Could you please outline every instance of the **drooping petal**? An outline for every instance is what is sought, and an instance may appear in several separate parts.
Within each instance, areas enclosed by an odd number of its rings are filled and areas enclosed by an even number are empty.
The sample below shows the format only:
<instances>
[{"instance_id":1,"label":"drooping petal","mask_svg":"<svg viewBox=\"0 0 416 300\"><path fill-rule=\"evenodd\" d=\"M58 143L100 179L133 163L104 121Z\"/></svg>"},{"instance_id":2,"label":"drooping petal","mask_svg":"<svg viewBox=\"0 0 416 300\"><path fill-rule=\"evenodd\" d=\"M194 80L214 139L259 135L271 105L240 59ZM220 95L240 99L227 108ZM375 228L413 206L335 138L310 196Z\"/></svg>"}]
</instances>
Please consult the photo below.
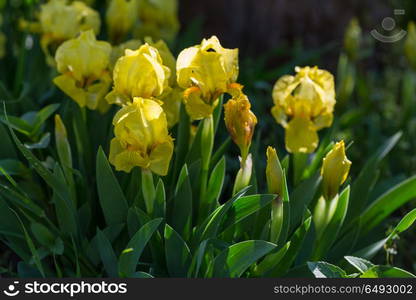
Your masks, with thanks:
<instances>
[{"instance_id":1,"label":"drooping petal","mask_svg":"<svg viewBox=\"0 0 416 300\"><path fill-rule=\"evenodd\" d=\"M318 135L315 127L309 119L300 117L294 117L288 124L286 128L286 135L285 140L286 148L289 152L296 153L312 153L316 148L318 144Z\"/></svg>"}]
</instances>

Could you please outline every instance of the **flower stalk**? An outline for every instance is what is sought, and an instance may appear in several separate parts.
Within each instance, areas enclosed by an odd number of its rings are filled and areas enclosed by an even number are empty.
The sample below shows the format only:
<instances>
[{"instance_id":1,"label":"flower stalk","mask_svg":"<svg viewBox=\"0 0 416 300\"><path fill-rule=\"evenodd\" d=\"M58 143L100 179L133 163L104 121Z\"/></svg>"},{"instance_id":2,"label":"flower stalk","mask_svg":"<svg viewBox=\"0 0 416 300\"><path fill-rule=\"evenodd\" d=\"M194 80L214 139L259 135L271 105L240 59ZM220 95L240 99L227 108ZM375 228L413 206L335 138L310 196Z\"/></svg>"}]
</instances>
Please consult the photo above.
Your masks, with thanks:
<instances>
[{"instance_id":1,"label":"flower stalk","mask_svg":"<svg viewBox=\"0 0 416 300\"><path fill-rule=\"evenodd\" d=\"M149 216L152 216L154 211L154 203L156 195L156 192L154 184L152 171L150 169L142 168L142 173L141 171L142 177L141 176L142 188L142 192L147 212Z\"/></svg>"},{"instance_id":2,"label":"flower stalk","mask_svg":"<svg viewBox=\"0 0 416 300\"><path fill-rule=\"evenodd\" d=\"M214 127L213 116L211 115L202 121L201 144L201 162L202 166L201 170L200 193L200 199L201 203L202 203L206 193L208 179L208 175L211 158L213 148L214 140Z\"/></svg>"}]
</instances>

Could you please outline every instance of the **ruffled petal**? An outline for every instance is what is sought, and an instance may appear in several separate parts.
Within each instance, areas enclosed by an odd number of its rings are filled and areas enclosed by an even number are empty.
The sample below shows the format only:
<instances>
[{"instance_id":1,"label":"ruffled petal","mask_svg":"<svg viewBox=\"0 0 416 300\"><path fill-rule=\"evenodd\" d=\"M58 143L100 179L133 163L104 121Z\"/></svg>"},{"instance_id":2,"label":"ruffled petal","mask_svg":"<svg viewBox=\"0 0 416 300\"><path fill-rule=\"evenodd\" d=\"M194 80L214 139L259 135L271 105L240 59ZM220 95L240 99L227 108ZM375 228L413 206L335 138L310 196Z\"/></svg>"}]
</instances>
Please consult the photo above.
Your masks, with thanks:
<instances>
[{"instance_id":1,"label":"ruffled petal","mask_svg":"<svg viewBox=\"0 0 416 300\"><path fill-rule=\"evenodd\" d=\"M285 134L286 132L285 140L286 148L289 152L294 153L312 153L316 148L318 144L318 135L316 129L311 121L306 118L296 117L288 123Z\"/></svg>"}]
</instances>

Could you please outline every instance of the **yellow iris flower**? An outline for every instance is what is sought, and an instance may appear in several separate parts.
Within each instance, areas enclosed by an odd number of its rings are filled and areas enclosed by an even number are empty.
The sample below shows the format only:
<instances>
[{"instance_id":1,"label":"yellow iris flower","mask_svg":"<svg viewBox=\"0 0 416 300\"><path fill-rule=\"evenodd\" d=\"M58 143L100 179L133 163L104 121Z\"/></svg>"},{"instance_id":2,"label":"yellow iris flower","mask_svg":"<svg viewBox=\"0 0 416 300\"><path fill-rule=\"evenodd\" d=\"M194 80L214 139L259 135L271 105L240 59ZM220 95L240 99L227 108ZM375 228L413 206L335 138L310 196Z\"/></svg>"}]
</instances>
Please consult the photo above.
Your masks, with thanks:
<instances>
[{"instance_id":1,"label":"yellow iris flower","mask_svg":"<svg viewBox=\"0 0 416 300\"><path fill-rule=\"evenodd\" d=\"M46 56L47 62L51 65L53 65L53 54L57 47L63 42L69 39L76 37L80 32L92 29L97 34L99 33L101 24L99 14L83 2L77 1L70 2L66 0L50 0L50 1L40 6L39 18L39 23L31 23L22 20L20 24L23 28L38 32L42 34L41 41L41 47Z\"/></svg>"},{"instance_id":2,"label":"yellow iris flower","mask_svg":"<svg viewBox=\"0 0 416 300\"><path fill-rule=\"evenodd\" d=\"M63 43L56 52L55 58L57 65L57 69L61 74L54 79L54 83L65 93L75 101L82 107L86 106L90 109L97 109L104 113L108 108L108 104L104 98L111 85L111 78L108 70L111 50L111 45L103 41L97 41L92 30L82 32L78 38L69 40Z\"/></svg>"},{"instance_id":3,"label":"yellow iris flower","mask_svg":"<svg viewBox=\"0 0 416 300\"><path fill-rule=\"evenodd\" d=\"M116 170L129 172L136 166L150 170L155 173L163 176L167 174L174 147L173 143L173 139L169 136L166 117L161 106L157 101L137 97L129 104L120 109L115 116L113 121L115 137L111 140L109 161L115 166Z\"/></svg>"},{"instance_id":4,"label":"yellow iris flower","mask_svg":"<svg viewBox=\"0 0 416 300\"><path fill-rule=\"evenodd\" d=\"M323 180L323 195L326 200L331 200L334 196L338 194L338 190L340 186L344 183L347 178L352 163L347 159L345 151L345 146L344 141L340 141L334 145L333 149L327 154L323 160L323 164L321 169L321 173Z\"/></svg>"},{"instance_id":5,"label":"yellow iris flower","mask_svg":"<svg viewBox=\"0 0 416 300\"><path fill-rule=\"evenodd\" d=\"M169 68L163 65L161 57L157 49L147 44L143 44L139 49L134 51L129 49L125 50L125 55L118 59L113 72L113 76L114 84L113 89L106 97L107 101L112 104L116 104L123 105L131 102L134 97L151 98L161 96L163 92L169 91L168 83L170 72Z\"/></svg>"},{"instance_id":6,"label":"yellow iris flower","mask_svg":"<svg viewBox=\"0 0 416 300\"><path fill-rule=\"evenodd\" d=\"M112 42L118 43L123 40L123 39L133 28L138 19L138 0L111 0L108 7L106 14L106 21L109 37Z\"/></svg>"},{"instance_id":7,"label":"yellow iris flower","mask_svg":"<svg viewBox=\"0 0 416 300\"><path fill-rule=\"evenodd\" d=\"M222 47L217 37L213 36L209 40L204 39L201 44L196 46L185 49L179 54L177 62L177 79L178 85L186 90L184 93L184 100L187 111L192 119L202 119L210 116L218 103L218 97L229 90L229 85L236 82L238 75L238 49L226 49Z\"/></svg>"},{"instance_id":8,"label":"yellow iris flower","mask_svg":"<svg viewBox=\"0 0 416 300\"><path fill-rule=\"evenodd\" d=\"M302 68L296 67L296 76L291 76L287 75L280 78L273 87L273 94L274 106L271 111L276 121L284 127L286 132L285 142L287 151L295 153L312 153L316 148L319 141L317 131L323 128L328 127L332 124L334 106L336 102L335 98L334 77L327 71L319 69L316 67L311 68L309 67Z\"/></svg>"},{"instance_id":9,"label":"yellow iris flower","mask_svg":"<svg viewBox=\"0 0 416 300\"><path fill-rule=\"evenodd\" d=\"M168 41L173 41L177 34L180 26L178 18L178 0L140 0L139 5L138 12L140 23L135 30L134 35L139 38L143 38L149 36L157 40L162 39Z\"/></svg>"},{"instance_id":10,"label":"yellow iris flower","mask_svg":"<svg viewBox=\"0 0 416 300\"><path fill-rule=\"evenodd\" d=\"M243 162L247 157L251 143L255 127L257 123L257 119L253 112L250 109L251 105L246 95L241 94L236 97L234 97L227 102L224 106L224 118L227 129L230 135L234 142L240 149Z\"/></svg>"}]
</instances>

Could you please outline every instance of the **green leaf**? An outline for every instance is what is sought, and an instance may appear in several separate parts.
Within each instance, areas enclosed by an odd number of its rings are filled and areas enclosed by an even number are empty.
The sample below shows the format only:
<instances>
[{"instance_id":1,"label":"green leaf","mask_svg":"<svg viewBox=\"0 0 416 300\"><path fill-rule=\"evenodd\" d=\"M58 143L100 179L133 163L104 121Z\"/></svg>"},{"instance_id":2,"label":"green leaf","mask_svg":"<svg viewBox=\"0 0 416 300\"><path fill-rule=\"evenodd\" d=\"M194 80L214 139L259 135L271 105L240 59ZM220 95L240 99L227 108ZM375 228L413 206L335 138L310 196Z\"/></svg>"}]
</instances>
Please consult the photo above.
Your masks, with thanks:
<instances>
[{"instance_id":1,"label":"green leaf","mask_svg":"<svg viewBox=\"0 0 416 300\"><path fill-rule=\"evenodd\" d=\"M416 278L416 276L406 271L399 268L387 266L373 266L373 267L369 269L360 276L360 278Z\"/></svg>"},{"instance_id":2,"label":"green leaf","mask_svg":"<svg viewBox=\"0 0 416 300\"><path fill-rule=\"evenodd\" d=\"M314 275L317 278L343 278L347 277L347 276L346 272L337 266L330 264L326 262L318 261L320 262L308 262L307 264L310 270Z\"/></svg>"},{"instance_id":3,"label":"green leaf","mask_svg":"<svg viewBox=\"0 0 416 300\"><path fill-rule=\"evenodd\" d=\"M178 233L171 227L167 224L165 224L164 239L165 237L165 249L166 261L168 270L171 277L186 277L192 260L191 254L189 249L186 243Z\"/></svg>"},{"instance_id":4,"label":"green leaf","mask_svg":"<svg viewBox=\"0 0 416 300\"><path fill-rule=\"evenodd\" d=\"M119 268L119 273L120 277L131 277L136 271L136 267L139 261L141 255L146 245L161 223L163 219L159 218L151 221L142 226L129 242L126 247L120 255L118 264Z\"/></svg>"},{"instance_id":5,"label":"green leaf","mask_svg":"<svg viewBox=\"0 0 416 300\"><path fill-rule=\"evenodd\" d=\"M255 269L255 272L256 276L263 277L275 277L273 270L277 267L284 257L290 246L290 241L284 245L284 246L279 249L273 251L264 258L258 265Z\"/></svg>"},{"instance_id":6,"label":"green leaf","mask_svg":"<svg viewBox=\"0 0 416 300\"><path fill-rule=\"evenodd\" d=\"M392 213L397 209L402 206L416 197L416 175L397 185L391 189L381 196L376 200L365 210L361 216L361 221L364 226L363 226L361 235L365 235L372 229L378 225Z\"/></svg>"},{"instance_id":7,"label":"green leaf","mask_svg":"<svg viewBox=\"0 0 416 300\"><path fill-rule=\"evenodd\" d=\"M348 231L339 239L336 242L331 248L329 254L328 252L327 259L330 261L337 261L341 259L345 254L346 253L351 253L351 252L354 248L358 239L360 232L361 224L359 219L357 225L358 226L354 226Z\"/></svg>"},{"instance_id":8,"label":"green leaf","mask_svg":"<svg viewBox=\"0 0 416 300\"><path fill-rule=\"evenodd\" d=\"M0 140L2 141L2 145L0 148L0 158L5 158L9 159L13 158L17 158L17 154L12 141L8 133L3 124L0 123Z\"/></svg>"},{"instance_id":9,"label":"green leaf","mask_svg":"<svg viewBox=\"0 0 416 300\"><path fill-rule=\"evenodd\" d=\"M413 209L412 211L408 213L403 217L399 223L395 228L390 236L391 236L395 234L399 234L405 231L411 227L414 223L416 220L416 209Z\"/></svg>"},{"instance_id":10,"label":"green leaf","mask_svg":"<svg viewBox=\"0 0 416 300\"><path fill-rule=\"evenodd\" d=\"M126 221L128 208L127 201L119 184L108 162L104 152L100 146L97 155L97 165L96 170L98 194L101 206L107 225L113 225L122 223Z\"/></svg>"},{"instance_id":11,"label":"green leaf","mask_svg":"<svg viewBox=\"0 0 416 300\"><path fill-rule=\"evenodd\" d=\"M75 236L78 234L78 222L77 213L73 202L70 198L70 191L68 190L68 186L64 186L65 192L65 198L61 197L57 190L54 189L52 200L55 206L55 210L60 227L65 234L69 234ZM61 183L65 181L64 175L62 171L56 163L54 171L54 175L58 178Z\"/></svg>"},{"instance_id":12,"label":"green leaf","mask_svg":"<svg viewBox=\"0 0 416 300\"><path fill-rule=\"evenodd\" d=\"M54 244L55 238L54 236L47 227L39 223L31 223L31 230L36 239L41 245L49 248L50 247Z\"/></svg>"},{"instance_id":13,"label":"green leaf","mask_svg":"<svg viewBox=\"0 0 416 300\"><path fill-rule=\"evenodd\" d=\"M0 176L5 176L6 174L11 176L15 176L15 175L19 176L23 176L27 174L28 174L29 170L26 167L21 161L14 159L4 159L0 160Z\"/></svg>"},{"instance_id":14,"label":"green leaf","mask_svg":"<svg viewBox=\"0 0 416 300\"><path fill-rule=\"evenodd\" d=\"M345 256L344 258L356 269L360 272L363 273L364 273L374 266L374 264L362 258L351 256Z\"/></svg>"},{"instance_id":15,"label":"green leaf","mask_svg":"<svg viewBox=\"0 0 416 300\"><path fill-rule=\"evenodd\" d=\"M220 232L224 231L230 227L238 223L259 210L269 204L275 199L275 195L262 194L260 195L253 195L245 196L238 198L232 202L230 208L229 206L225 214L223 223L222 223ZM225 209L225 205L221 207Z\"/></svg>"},{"instance_id":16,"label":"green leaf","mask_svg":"<svg viewBox=\"0 0 416 300\"><path fill-rule=\"evenodd\" d=\"M383 248L386 243L396 235L401 233L410 228L416 220L416 208L403 217L402 219L390 234L386 238L376 242L354 253L354 255L360 257L371 259L377 252Z\"/></svg>"},{"instance_id":17,"label":"green leaf","mask_svg":"<svg viewBox=\"0 0 416 300\"><path fill-rule=\"evenodd\" d=\"M184 164L187 153L189 148L190 136L190 119L186 111L185 106L182 102L181 104L180 111L180 121L178 127L178 132L176 142L175 161L174 165L173 178L177 179L177 175L180 167Z\"/></svg>"},{"instance_id":18,"label":"green leaf","mask_svg":"<svg viewBox=\"0 0 416 300\"><path fill-rule=\"evenodd\" d=\"M70 194L63 178L56 175L51 174L47 168L22 144L13 131L9 126L10 133L14 141L18 148L26 159L27 159L30 164L48 185L53 189L57 196L63 200L68 206L71 203Z\"/></svg>"},{"instance_id":19,"label":"green leaf","mask_svg":"<svg viewBox=\"0 0 416 300\"><path fill-rule=\"evenodd\" d=\"M218 99L218 103L216 107L213 112L214 128L214 136L216 132L217 132L220 120L221 120L221 116L223 108L223 101L224 95L221 95Z\"/></svg>"},{"instance_id":20,"label":"green leaf","mask_svg":"<svg viewBox=\"0 0 416 300\"><path fill-rule=\"evenodd\" d=\"M32 254L33 260L37 268L43 277L45 278L45 272L38 252L33 242L24 225L24 224L18 214L13 210L12 210L16 216L20 223L24 233L25 239L30 250Z\"/></svg>"},{"instance_id":21,"label":"green leaf","mask_svg":"<svg viewBox=\"0 0 416 300\"><path fill-rule=\"evenodd\" d=\"M202 134L203 122L199 122L198 128L196 133L193 139L191 146L185 159L185 163L189 165L198 160L201 159L201 138Z\"/></svg>"},{"instance_id":22,"label":"green leaf","mask_svg":"<svg viewBox=\"0 0 416 300\"><path fill-rule=\"evenodd\" d=\"M357 257L361 257L366 259L370 259L375 256L376 253L381 249L382 249L389 239L390 238L385 238L370 245L360 250L355 252L353 255Z\"/></svg>"},{"instance_id":23,"label":"green leaf","mask_svg":"<svg viewBox=\"0 0 416 300\"><path fill-rule=\"evenodd\" d=\"M188 277L193 278L198 278L199 274L200 268L202 264L206 249L208 245L211 240L209 239L201 242L198 247L193 257L191 265L188 271Z\"/></svg>"},{"instance_id":24,"label":"green leaf","mask_svg":"<svg viewBox=\"0 0 416 300\"><path fill-rule=\"evenodd\" d=\"M285 172L283 175L283 181L282 183L283 187L282 191L283 195L282 199L283 203L283 221L282 226L277 243L282 246L285 242L286 244L287 237L289 233L290 221L290 202L288 189L286 177Z\"/></svg>"},{"instance_id":25,"label":"green leaf","mask_svg":"<svg viewBox=\"0 0 416 300\"><path fill-rule=\"evenodd\" d=\"M218 204L218 200L221 194L223 186L225 174L226 166L225 157L223 157L218 163L213 170L209 179L206 200L202 203L202 207L200 211L205 213L205 217L211 213L213 208L215 208Z\"/></svg>"},{"instance_id":26,"label":"green leaf","mask_svg":"<svg viewBox=\"0 0 416 300\"><path fill-rule=\"evenodd\" d=\"M316 174L311 177L301 182L295 189L291 195L290 210L291 215L290 218L291 224L290 228L290 232L291 232L300 225L303 216L305 212L312 200L321 182L321 177L318 171Z\"/></svg>"},{"instance_id":27,"label":"green leaf","mask_svg":"<svg viewBox=\"0 0 416 300\"><path fill-rule=\"evenodd\" d=\"M310 215L294 233L290 239L290 244L289 248L277 268L275 269L274 274L277 278L283 275L289 270L296 258L303 244L303 242L309 230L311 224L312 218Z\"/></svg>"},{"instance_id":28,"label":"green leaf","mask_svg":"<svg viewBox=\"0 0 416 300\"><path fill-rule=\"evenodd\" d=\"M23 119L16 117L12 116L8 116L6 117L1 117L1 121L10 128L12 128L22 134L26 136L30 136L30 133L32 129L32 127L28 122Z\"/></svg>"},{"instance_id":29,"label":"green leaf","mask_svg":"<svg viewBox=\"0 0 416 300\"><path fill-rule=\"evenodd\" d=\"M150 274L145 272L139 271L137 272L136 272L130 277L133 278L155 278Z\"/></svg>"},{"instance_id":30,"label":"green leaf","mask_svg":"<svg viewBox=\"0 0 416 300\"><path fill-rule=\"evenodd\" d=\"M223 218L227 212L231 207L235 201L242 197L247 191L250 187L246 187L246 188L242 190L232 197L231 199L211 213L199 227L196 234L197 239L199 242L208 239L216 237L217 234L223 220Z\"/></svg>"},{"instance_id":31,"label":"green leaf","mask_svg":"<svg viewBox=\"0 0 416 300\"><path fill-rule=\"evenodd\" d=\"M218 148L214 153L211 159L210 168L211 169L216 165L217 165L221 158L223 157L230 146L232 142L232 141L231 137L227 137L227 138Z\"/></svg>"},{"instance_id":32,"label":"green leaf","mask_svg":"<svg viewBox=\"0 0 416 300\"><path fill-rule=\"evenodd\" d=\"M24 143L25 147L31 150L34 149L46 149L50 144L50 133L48 132L44 133L38 142L30 143Z\"/></svg>"},{"instance_id":33,"label":"green leaf","mask_svg":"<svg viewBox=\"0 0 416 300\"><path fill-rule=\"evenodd\" d=\"M155 203L154 208L154 217L158 217L165 218L166 212L166 196L165 189L163 181L160 178L156 187Z\"/></svg>"},{"instance_id":34,"label":"green leaf","mask_svg":"<svg viewBox=\"0 0 416 300\"><path fill-rule=\"evenodd\" d=\"M206 274L206 277L237 278L241 276L251 265L274 249L276 245L269 242L257 240L248 240L250 241L245 241L232 245L224 250L211 262Z\"/></svg>"},{"instance_id":35,"label":"green leaf","mask_svg":"<svg viewBox=\"0 0 416 300\"><path fill-rule=\"evenodd\" d=\"M186 163L182 169L179 176L175 191L175 195L173 201L173 208L171 218L171 223L173 228L186 239L190 236L191 225L192 219L193 210L192 205L192 190L188 170Z\"/></svg>"},{"instance_id":36,"label":"green leaf","mask_svg":"<svg viewBox=\"0 0 416 300\"><path fill-rule=\"evenodd\" d=\"M110 242L104 233L98 229L97 230L97 245L100 257L108 276L114 278L118 276L118 267L117 258L112 247Z\"/></svg>"},{"instance_id":37,"label":"green leaf","mask_svg":"<svg viewBox=\"0 0 416 300\"><path fill-rule=\"evenodd\" d=\"M97 266L100 262L101 257L96 254L99 252L98 247L98 233L97 233L90 242L87 248L87 252L88 258L92 261L95 266ZM106 237L110 243L113 243L115 240L120 234L124 228L126 224L119 224L117 225L109 226L105 228L101 231Z\"/></svg>"},{"instance_id":38,"label":"green leaf","mask_svg":"<svg viewBox=\"0 0 416 300\"><path fill-rule=\"evenodd\" d=\"M59 108L60 104L50 104L41 109L40 111L36 113L36 116L33 124L33 128L31 132L30 133L31 136L36 135L36 134L39 130L45 121Z\"/></svg>"},{"instance_id":39,"label":"green leaf","mask_svg":"<svg viewBox=\"0 0 416 300\"><path fill-rule=\"evenodd\" d=\"M371 157L362 169L362 170L352 185L351 190L351 201L349 207L348 214L346 218L346 223L350 222L354 218L359 215L364 208L367 202L370 193L375 184L378 177L378 167L380 163L384 158L392 149L397 143L401 137L403 133L399 132L387 140L385 144L377 150L373 157Z\"/></svg>"},{"instance_id":40,"label":"green leaf","mask_svg":"<svg viewBox=\"0 0 416 300\"><path fill-rule=\"evenodd\" d=\"M18 192L13 188L6 185L4 185L0 184L0 194L7 199L9 199L12 203L18 207L26 209L38 216L45 216L45 214L44 210L37 205L30 199L25 195L23 195Z\"/></svg>"}]
</instances>

